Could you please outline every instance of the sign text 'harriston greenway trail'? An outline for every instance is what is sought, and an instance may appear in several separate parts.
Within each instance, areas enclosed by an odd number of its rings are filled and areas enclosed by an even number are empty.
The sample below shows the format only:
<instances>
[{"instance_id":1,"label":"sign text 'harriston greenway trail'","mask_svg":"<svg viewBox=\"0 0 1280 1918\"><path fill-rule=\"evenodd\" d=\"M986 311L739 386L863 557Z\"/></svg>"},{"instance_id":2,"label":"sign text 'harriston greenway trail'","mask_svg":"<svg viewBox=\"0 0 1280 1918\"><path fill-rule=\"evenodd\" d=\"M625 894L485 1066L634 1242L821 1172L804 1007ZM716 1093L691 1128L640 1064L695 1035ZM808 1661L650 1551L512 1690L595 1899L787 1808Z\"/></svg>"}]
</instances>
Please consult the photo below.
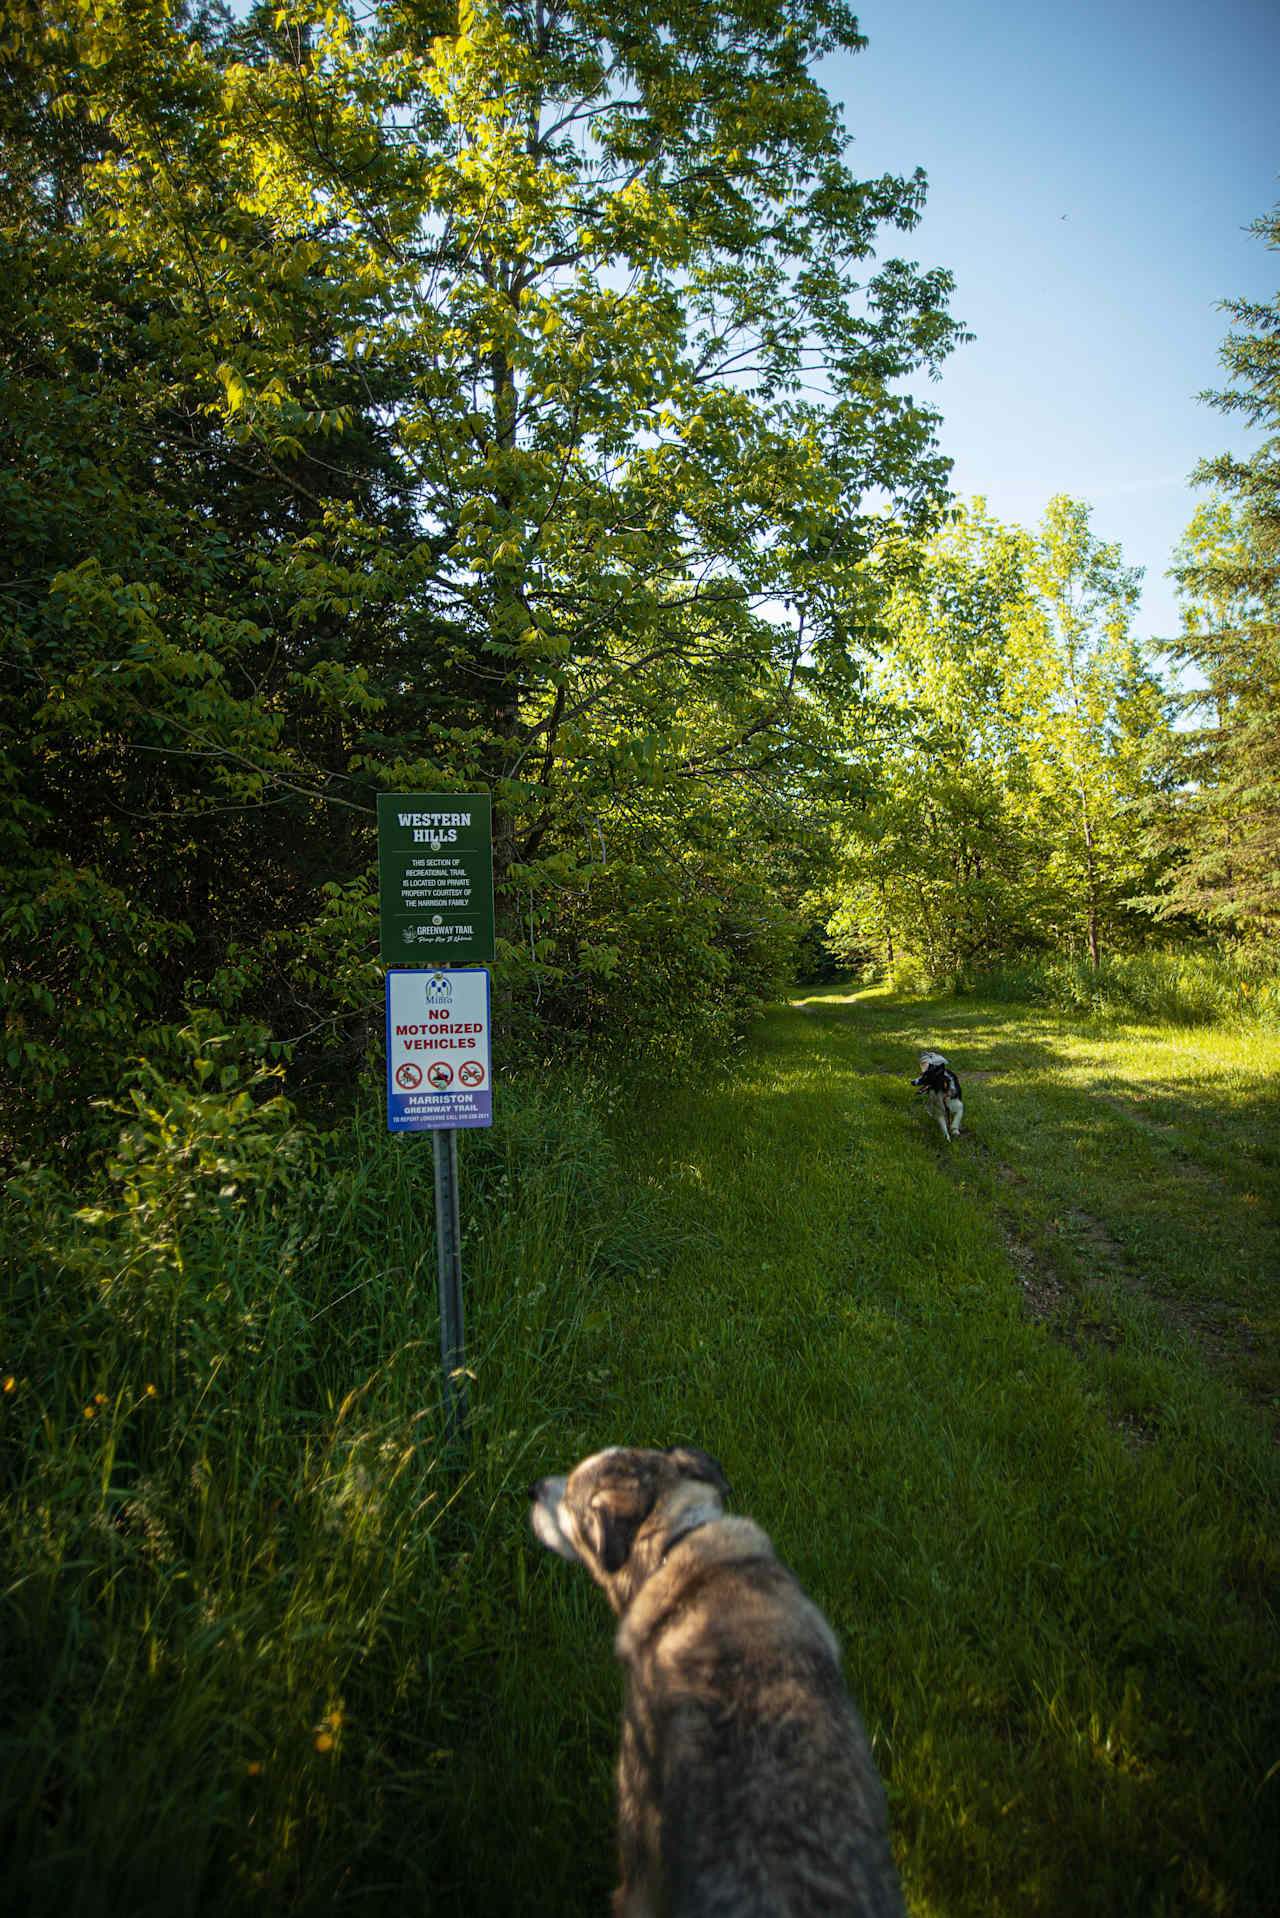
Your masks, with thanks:
<instances>
[{"instance_id":1,"label":"sign text 'harriston greenway trail'","mask_svg":"<svg viewBox=\"0 0 1280 1918\"><path fill-rule=\"evenodd\" d=\"M491 961L495 954L492 866L492 802L490 794L383 794L378 795L380 957L389 965L441 964L466 965Z\"/></svg>"}]
</instances>

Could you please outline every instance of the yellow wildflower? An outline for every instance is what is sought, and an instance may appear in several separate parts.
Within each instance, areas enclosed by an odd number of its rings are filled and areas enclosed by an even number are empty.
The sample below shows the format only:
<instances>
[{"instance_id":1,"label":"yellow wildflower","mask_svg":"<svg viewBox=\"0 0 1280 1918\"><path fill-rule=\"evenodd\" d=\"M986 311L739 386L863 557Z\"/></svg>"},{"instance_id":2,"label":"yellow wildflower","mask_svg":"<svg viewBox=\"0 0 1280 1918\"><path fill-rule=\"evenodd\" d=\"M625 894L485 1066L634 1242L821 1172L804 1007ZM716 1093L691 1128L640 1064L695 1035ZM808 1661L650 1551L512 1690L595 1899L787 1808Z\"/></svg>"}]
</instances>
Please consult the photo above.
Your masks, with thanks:
<instances>
[{"instance_id":1,"label":"yellow wildflower","mask_svg":"<svg viewBox=\"0 0 1280 1918\"><path fill-rule=\"evenodd\" d=\"M322 1753L329 1753L335 1749L340 1737L345 1715L344 1701L340 1699L332 1705L321 1721L314 1729L314 1742L316 1750Z\"/></svg>"}]
</instances>

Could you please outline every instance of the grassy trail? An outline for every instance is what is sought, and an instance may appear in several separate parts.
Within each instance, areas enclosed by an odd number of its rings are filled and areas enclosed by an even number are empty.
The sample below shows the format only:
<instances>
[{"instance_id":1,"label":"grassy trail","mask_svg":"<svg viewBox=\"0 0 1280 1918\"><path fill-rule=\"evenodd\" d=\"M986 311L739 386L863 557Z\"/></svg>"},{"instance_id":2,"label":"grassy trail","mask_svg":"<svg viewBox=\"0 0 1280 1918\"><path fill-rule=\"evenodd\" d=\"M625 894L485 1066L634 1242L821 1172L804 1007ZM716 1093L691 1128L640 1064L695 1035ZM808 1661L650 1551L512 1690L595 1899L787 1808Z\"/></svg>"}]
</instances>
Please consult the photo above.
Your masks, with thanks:
<instances>
[{"instance_id":1,"label":"grassy trail","mask_svg":"<svg viewBox=\"0 0 1280 1918\"><path fill-rule=\"evenodd\" d=\"M732 1073L643 1089L626 1134L627 1166L673 1207L688 1239L660 1281L637 1280L609 1317L617 1385L574 1444L689 1437L722 1457L742 1507L759 1517L836 1623L886 1774L914 1914L1268 1911L1280 1876L1276 1708L1274 1351L1280 1278L1275 1077L1280 1045L1169 1030L1086 1033L1066 1017L953 1001L911 1006L876 995L824 993L771 1014ZM920 1043L940 1044L965 1081L967 1135L949 1149L906 1089Z\"/></svg>"},{"instance_id":2,"label":"grassy trail","mask_svg":"<svg viewBox=\"0 0 1280 1918\"><path fill-rule=\"evenodd\" d=\"M462 1176L472 1437L464 1459L440 1438L430 1146L387 1136L373 1100L331 1139L272 1132L257 1109L232 1133L224 1106L201 1090L165 1089L99 1204L84 1208L49 1173L16 1182L0 1238L0 1845L9 1905L27 1918L419 1918L595 1918L609 1906L619 1681L606 1605L584 1575L536 1548L523 1487L608 1442L695 1442L708 1448L835 1624L884 1774L912 1918L1271 1918L1280 1877L1280 1497L1276 1448L1280 1037L1111 1026L976 999L918 1003L831 991L772 1010L728 1065L610 1084L548 1080L504 1087L495 1128L465 1140ZM922 1042L948 1051L966 1088L966 1132L949 1148L908 1091ZM245 1183L234 1203L221 1169L233 1149Z\"/></svg>"}]
</instances>

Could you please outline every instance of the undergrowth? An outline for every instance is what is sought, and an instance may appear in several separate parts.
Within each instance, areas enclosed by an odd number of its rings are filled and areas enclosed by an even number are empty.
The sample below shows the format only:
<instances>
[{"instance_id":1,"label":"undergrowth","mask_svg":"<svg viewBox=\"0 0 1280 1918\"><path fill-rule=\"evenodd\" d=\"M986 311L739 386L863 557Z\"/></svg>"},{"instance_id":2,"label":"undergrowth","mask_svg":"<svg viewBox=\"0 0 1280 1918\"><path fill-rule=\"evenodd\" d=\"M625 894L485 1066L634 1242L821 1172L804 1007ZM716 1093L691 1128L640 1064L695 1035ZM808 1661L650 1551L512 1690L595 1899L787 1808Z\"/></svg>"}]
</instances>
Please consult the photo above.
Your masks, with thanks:
<instances>
[{"instance_id":1,"label":"undergrowth","mask_svg":"<svg viewBox=\"0 0 1280 1918\"><path fill-rule=\"evenodd\" d=\"M1280 1026L1280 968L1263 947L1237 949L1145 951L1104 955L1096 971L1084 957L1049 957L1012 964L998 972L955 981L958 990L997 1002L1039 1004L1108 1019L1142 1018L1173 1025Z\"/></svg>"},{"instance_id":2,"label":"undergrowth","mask_svg":"<svg viewBox=\"0 0 1280 1918\"><path fill-rule=\"evenodd\" d=\"M473 1417L470 1448L451 1456L441 1435L431 1141L388 1138L373 1095L352 1127L324 1138L304 1130L261 1078L243 1083L192 1033L190 1072L179 1082L141 1071L107 1175L88 1204L49 1169L25 1169L8 1187L0 1344L0 1616L0 1846L12 1909L38 1914L359 1908L390 1872L422 1901L440 1879L454 1745L484 1731L497 1708L488 1672L512 1619L472 1573L473 1562L511 1564L518 1491L545 1465L539 1438L580 1371L593 1298L616 1272L646 1269L662 1256L662 1233L618 1197L596 1092L504 1087L501 1125L462 1142Z\"/></svg>"}]
</instances>

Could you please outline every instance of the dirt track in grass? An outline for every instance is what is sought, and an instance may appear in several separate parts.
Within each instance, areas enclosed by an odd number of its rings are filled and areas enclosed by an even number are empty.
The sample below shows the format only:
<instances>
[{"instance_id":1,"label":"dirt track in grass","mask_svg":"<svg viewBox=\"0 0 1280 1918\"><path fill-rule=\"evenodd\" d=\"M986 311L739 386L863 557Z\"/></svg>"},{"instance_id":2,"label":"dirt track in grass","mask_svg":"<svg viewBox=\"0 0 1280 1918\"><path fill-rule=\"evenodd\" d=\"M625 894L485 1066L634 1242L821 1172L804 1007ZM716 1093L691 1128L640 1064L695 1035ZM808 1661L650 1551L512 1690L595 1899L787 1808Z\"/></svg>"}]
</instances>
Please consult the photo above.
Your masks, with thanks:
<instances>
[{"instance_id":1,"label":"dirt track in grass","mask_svg":"<svg viewBox=\"0 0 1280 1918\"><path fill-rule=\"evenodd\" d=\"M806 1016L846 1039L877 1077L898 1079L906 1110L916 1049L933 1044L949 1056L966 1090L965 1130L950 1148L916 1107L918 1123L936 1140L939 1167L962 1188L984 1196L1031 1317L1068 1346L1114 1347L1118 1337L1113 1301L1128 1299L1151 1311L1172 1338L1187 1340L1280 1431L1280 1354L1280 1094L1280 1036L1164 1027L1087 1024L1037 1008L977 1006L963 999L904 1004L879 994L814 993L794 1002Z\"/></svg>"},{"instance_id":2,"label":"dirt track in grass","mask_svg":"<svg viewBox=\"0 0 1280 1918\"><path fill-rule=\"evenodd\" d=\"M876 992L815 991L767 1014L736 1058L715 1069L638 1079L619 1124L629 1186L652 1194L678 1237L669 1266L632 1282L602 1327L601 1350L626 1356L610 1394L573 1440L578 1452L622 1437L696 1441L723 1458L739 1505L761 1521L834 1622L886 1778L912 1918L1267 1913L1278 1877L1274 1716L1257 1676L1276 1664L1280 1508L1275 1427L1280 1231L1276 1200L1280 1041L1172 1028L1090 1027L1043 1010L959 999L909 1002ZM909 1087L925 1045L948 1055L965 1088L965 1130L948 1145Z\"/></svg>"}]
</instances>

